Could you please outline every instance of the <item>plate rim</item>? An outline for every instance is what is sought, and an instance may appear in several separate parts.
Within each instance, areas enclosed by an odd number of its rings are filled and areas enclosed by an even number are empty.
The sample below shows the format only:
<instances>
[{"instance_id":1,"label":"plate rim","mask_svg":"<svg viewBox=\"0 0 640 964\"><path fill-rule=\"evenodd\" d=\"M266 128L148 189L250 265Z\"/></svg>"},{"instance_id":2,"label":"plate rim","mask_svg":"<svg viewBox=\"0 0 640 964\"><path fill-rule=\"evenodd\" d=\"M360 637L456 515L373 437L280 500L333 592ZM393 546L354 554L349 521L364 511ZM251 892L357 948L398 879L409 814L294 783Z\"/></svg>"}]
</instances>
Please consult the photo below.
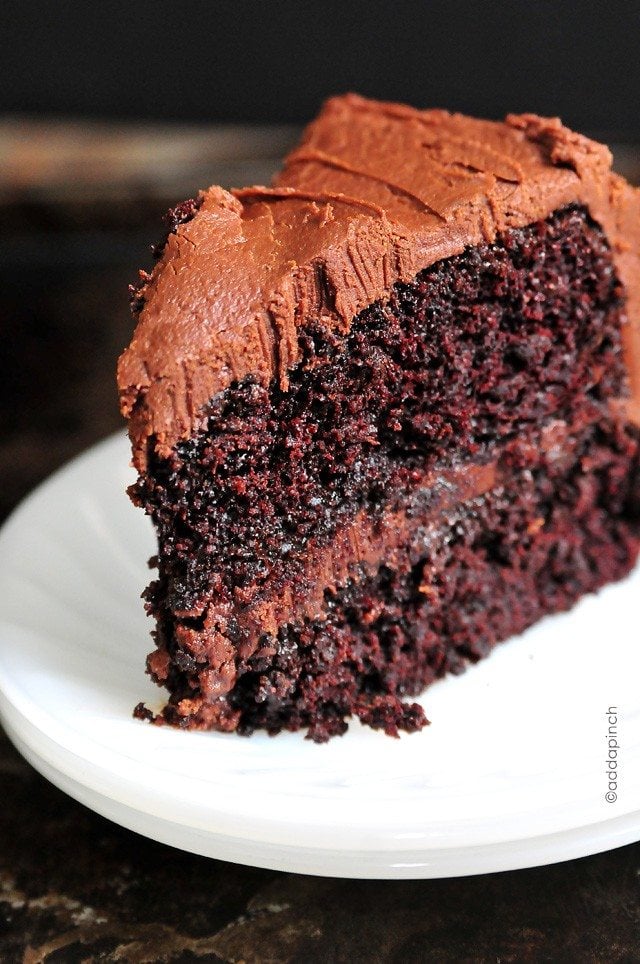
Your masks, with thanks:
<instances>
[{"instance_id":1,"label":"plate rim","mask_svg":"<svg viewBox=\"0 0 640 964\"><path fill-rule=\"evenodd\" d=\"M450 873L446 871L447 863L445 857L441 858L442 867L434 866L433 859L426 860L427 854L434 858L438 854L453 854L465 849L476 850L498 849L503 845L519 845L532 853L544 850L545 842L560 835L577 834L573 855L559 858L563 860L607 850L640 839L640 810L631 808L606 817L591 819L585 823L558 830L526 833L521 829L517 837L505 841L504 837L496 841L484 841L474 844L454 844L444 848L431 846L420 848L414 832L412 844L401 847L398 835L387 834L387 845L378 849L389 856L389 861L380 863L375 873L368 873L364 876L406 876L423 877L452 876L480 873L538 865L536 860L524 855L512 866L503 866L504 858L499 862L502 866L492 866L487 870L487 859L479 869L461 870L459 866ZM94 783L84 783L79 777L79 773L68 770L55 763L55 754L49 756L36 748L24 735L30 726L45 736L45 746L49 746L48 740L65 752L76 756L78 760L86 760L85 756L78 754L63 744L56 744L45 731L31 720L27 711L11 695L11 688L3 674L0 660L0 717L11 740L35 767L52 782L56 783L51 774L56 772L67 787L82 787L87 794L95 796L93 808L100 812L114 805L141 814L151 815L148 788L143 796L146 801L146 808L141 809L100 790ZM18 504L6 520L0 530L0 560L2 557L7 534L19 527L35 505L47 497L50 491L64 479L102 456L112 448L123 444L127 434L119 431L98 442L63 465L42 482ZM223 835L227 841L251 841L255 847L266 846L284 847L283 841L256 839L255 833L236 838L224 830ZM404 871L396 875L392 868L399 869L392 857L421 852L425 858L416 865L403 865ZM154 819L159 819L176 829L188 827L190 831L204 833L210 837L218 833L215 829L168 820L154 813ZM335 827L331 827L334 832L334 842L312 849L321 863L330 863L329 856L335 847ZM342 870L306 869L306 873L328 874L340 876L361 876L355 872L344 873L344 861L339 862ZM296 869L290 865L296 863L289 854L288 862L254 864L280 870ZM615 828L623 823L626 828L619 843L610 843L621 834ZM314 824L308 824L301 828L303 833L315 832L319 828ZM343 857L348 853L363 854L361 850L350 851L339 843ZM422 841L434 841L434 835L423 832L421 836ZM273 818L265 822L267 826L275 824ZM115 819L124 826L129 826L123 819ZM78 797L71 789L65 789L70 795ZM100 768L94 761L93 768L99 772ZM374 849L370 846L365 852L371 854ZM264 834L265 820L260 823ZM136 825L128 827L141 832ZM383 835L376 833L377 838L381 841ZM350 827L341 829L348 834ZM232 855L221 858L233 860ZM181 846L174 841L172 846ZM556 862L552 859L543 862Z\"/></svg>"},{"instance_id":2,"label":"plate rim","mask_svg":"<svg viewBox=\"0 0 640 964\"><path fill-rule=\"evenodd\" d=\"M24 742L0 710L0 714L7 736L15 747L38 773L77 802L124 828L170 847L176 847L199 856L283 872L350 879L439 879L497 873L549 865L598 854L636 842L640 831L640 811L606 819L596 824L575 827L570 830L538 835L524 841L520 838L474 846L470 862L467 848L453 847L395 850L311 848L233 836L215 831L204 832L199 828L188 828L129 805L123 806L108 796L63 774ZM549 860L549 850L555 846L554 857ZM606 829L605 833L592 832L601 827ZM562 848L561 856L557 855L557 844ZM176 828L187 833L175 835Z\"/></svg>"}]
</instances>

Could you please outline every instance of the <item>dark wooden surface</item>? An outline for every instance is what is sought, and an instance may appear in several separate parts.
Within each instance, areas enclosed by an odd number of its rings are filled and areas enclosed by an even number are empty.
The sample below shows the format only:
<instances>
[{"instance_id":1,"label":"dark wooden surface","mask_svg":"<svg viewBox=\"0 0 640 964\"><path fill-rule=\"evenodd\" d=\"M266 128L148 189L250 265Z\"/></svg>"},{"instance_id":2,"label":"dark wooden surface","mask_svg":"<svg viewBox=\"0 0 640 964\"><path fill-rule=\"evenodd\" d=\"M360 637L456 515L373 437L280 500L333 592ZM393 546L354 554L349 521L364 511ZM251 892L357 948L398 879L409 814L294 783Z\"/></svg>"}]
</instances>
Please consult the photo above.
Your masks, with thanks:
<instances>
[{"instance_id":1,"label":"dark wooden surface","mask_svg":"<svg viewBox=\"0 0 640 964\"><path fill-rule=\"evenodd\" d=\"M640 961L640 844L557 866L458 880L393 882L344 881L297 876L216 862L175 851L117 827L60 793L29 767L0 732L0 962L104 961L387 962ZM60 464L119 426L112 370L131 332L125 288L144 258L145 242L155 240L166 191L136 182L123 191L83 192L72 185L47 192L24 183L6 186L0 213L0 482L0 514L4 517L22 496ZM177 195L191 193L191 182L176 177Z\"/></svg>"}]
</instances>

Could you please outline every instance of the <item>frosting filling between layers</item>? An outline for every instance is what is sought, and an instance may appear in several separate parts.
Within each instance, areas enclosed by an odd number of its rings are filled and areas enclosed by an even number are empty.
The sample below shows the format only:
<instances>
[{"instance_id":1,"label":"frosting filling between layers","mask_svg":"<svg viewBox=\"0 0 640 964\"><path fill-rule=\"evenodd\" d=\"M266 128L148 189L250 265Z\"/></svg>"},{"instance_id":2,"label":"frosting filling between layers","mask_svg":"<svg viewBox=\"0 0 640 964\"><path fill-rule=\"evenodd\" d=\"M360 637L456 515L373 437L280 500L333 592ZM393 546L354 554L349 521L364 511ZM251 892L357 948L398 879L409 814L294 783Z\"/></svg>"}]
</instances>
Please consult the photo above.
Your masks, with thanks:
<instances>
[{"instance_id":1,"label":"frosting filling between layers","mask_svg":"<svg viewBox=\"0 0 640 964\"><path fill-rule=\"evenodd\" d=\"M165 641L160 617L160 651L149 661L153 676L169 685L173 696L161 719L191 727L250 730L259 725L272 731L310 727L310 736L321 741L347 728L344 717L352 714L390 733L418 728L426 722L421 708L400 703L402 697L416 694L437 676L484 656L495 642L523 629L544 614L567 608L581 595L625 574L633 564L640 539L640 450L638 432L594 411L595 423L550 425L541 437L507 443L499 466L488 467L467 485L467 496L449 480L444 484L445 496L431 498L426 489L405 501L378 545L372 520L363 522L366 563L350 570L346 579L325 591L321 615L287 614L273 635L263 635L260 646L239 660L233 686L227 694L207 687L207 668L198 671L197 658L177 652L175 633ZM164 641L171 652L171 661L161 659Z\"/></svg>"},{"instance_id":2,"label":"frosting filling between layers","mask_svg":"<svg viewBox=\"0 0 640 964\"><path fill-rule=\"evenodd\" d=\"M311 539L306 543L300 567L290 566L284 579L243 601L237 596L225 605L214 591L205 596L203 608L196 610L166 609L167 587L162 583L148 596L158 602L158 612L167 622L168 636L175 636L175 644L208 664L208 669L218 671L222 662L247 658L259 648L264 638L277 635L280 625L321 617L328 594L336 593L347 581L359 581L372 576L383 563L392 570L398 563L409 539L421 538L416 520L425 520L428 526L444 512L482 496L498 486L508 485L515 471L534 467L541 453L548 462L555 465L572 457L576 443L572 435L588 426L606 422L610 416L607 406L593 405L584 407L570 424L561 419L552 419L540 430L529 430L517 438L493 447L491 456L485 454L484 461L467 461L452 467L412 473L412 479L400 488L392 487L381 507L373 513L367 508L357 510L338 524L330 539ZM231 674L226 672L224 683L216 679L215 686L219 693L232 684Z\"/></svg>"}]
</instances>

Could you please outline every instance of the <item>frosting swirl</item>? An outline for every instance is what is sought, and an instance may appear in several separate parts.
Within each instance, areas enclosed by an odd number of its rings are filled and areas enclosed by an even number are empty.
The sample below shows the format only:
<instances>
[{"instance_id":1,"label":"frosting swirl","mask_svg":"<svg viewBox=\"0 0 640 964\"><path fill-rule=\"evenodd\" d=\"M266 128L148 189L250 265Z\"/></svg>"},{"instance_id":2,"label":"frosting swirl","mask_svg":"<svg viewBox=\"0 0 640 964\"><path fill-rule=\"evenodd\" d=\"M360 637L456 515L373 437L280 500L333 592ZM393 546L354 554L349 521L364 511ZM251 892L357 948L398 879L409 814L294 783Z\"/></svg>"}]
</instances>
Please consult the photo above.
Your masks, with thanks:
<instances>
[{"instance_id":1,"label":"frosting swirl","mask_svg":"<svg viewBox=\"0 0 640 964\"><path fill-rule=\"evenodd\" d=\"M254 187L228 192L217 186L202 192L195 215L169 236L161 257L138 294L142 305L134 338L119 360L118 377L122 413L128 418L136 467L145 470L149 439L161 456L202 427L207 401L235 381L250 375L266 384L275 376L286 389L288 372L298 359L298 330L315 318L346 333L355 315L373 301L386 298L396 281L408 281L424 268L471 245L493 241L498 232L546 218L552 211L571 203L583 203L605 231L627 296L626 357L631 387L630 416L640 421L640 192L612 173L609 149L567 129L557 120L528 115L509 115L504 122L483 121L439 110L420 111L400 105L370 101L351 94L329 100L316 120L311 123L271 187Z\"/></svg>"}]
</instances>

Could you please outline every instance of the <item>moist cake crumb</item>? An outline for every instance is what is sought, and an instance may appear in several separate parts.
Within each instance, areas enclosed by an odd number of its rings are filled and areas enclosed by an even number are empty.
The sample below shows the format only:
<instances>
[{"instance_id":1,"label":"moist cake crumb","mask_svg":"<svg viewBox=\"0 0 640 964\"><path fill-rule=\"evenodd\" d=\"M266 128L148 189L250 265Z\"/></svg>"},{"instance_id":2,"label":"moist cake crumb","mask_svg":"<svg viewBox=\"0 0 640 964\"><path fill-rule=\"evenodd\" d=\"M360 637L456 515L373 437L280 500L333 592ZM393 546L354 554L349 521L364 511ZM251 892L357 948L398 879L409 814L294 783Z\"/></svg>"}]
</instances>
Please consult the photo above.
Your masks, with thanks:
<instances>
[{"instance_id":1,"label":"moist cake crumb","mask_svg":"<svg viewBox=\"0 0 640 964\"><path fill-rule=\"evenodd\" d=\"M350 717L392 736L421 729L428 721L416 699L431 682L487 655L494 645L630 571L640 546L640 202L638 193L610 171L609 151L550 120L524 114L496 123L347 96L329 101L270 188L206 191L170 211L155 267L131 292L138 328L118 367L122 409L128 419L138 477L130 496L152 518L158 539L157 576L144 595L156 628L147 671L170 695L159 716L138 704L137 718L184 727L249 733L302 729L317 743L346 732Z\"/></svg>"}]
</instances>

